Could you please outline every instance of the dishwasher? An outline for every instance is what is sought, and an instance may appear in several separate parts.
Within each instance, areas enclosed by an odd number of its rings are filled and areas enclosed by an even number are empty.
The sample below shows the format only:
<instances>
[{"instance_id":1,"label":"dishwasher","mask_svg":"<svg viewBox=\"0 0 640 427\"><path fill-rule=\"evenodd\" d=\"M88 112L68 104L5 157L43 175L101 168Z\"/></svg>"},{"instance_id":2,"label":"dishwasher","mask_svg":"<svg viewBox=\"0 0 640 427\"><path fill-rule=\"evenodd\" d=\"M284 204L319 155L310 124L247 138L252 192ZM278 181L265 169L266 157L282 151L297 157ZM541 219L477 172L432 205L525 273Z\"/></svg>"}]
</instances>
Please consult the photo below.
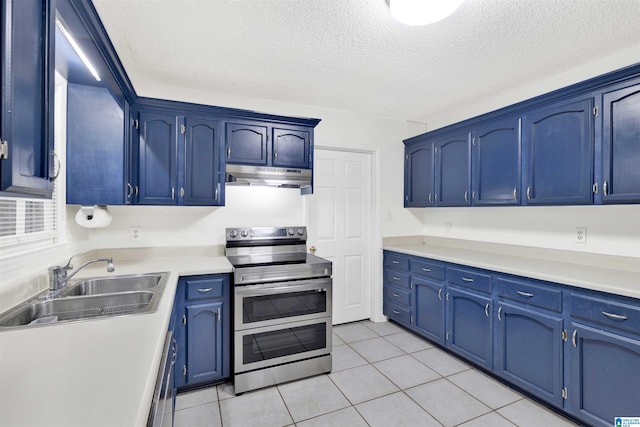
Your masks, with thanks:
<instances>
[{"instance_id":1,"label":"dishwasher","mask_svg":"<svg viewBox=\"0 0 640 427\"><path fill-rule=\"evenodd\" d=\"M160 366L159 369L147 427L166 427L173 426L173 394L174 390L173 385L173 367L176 361L177 351L177 344L175 339L171 330L166 335Z\"/></svg>"}]
</instances>

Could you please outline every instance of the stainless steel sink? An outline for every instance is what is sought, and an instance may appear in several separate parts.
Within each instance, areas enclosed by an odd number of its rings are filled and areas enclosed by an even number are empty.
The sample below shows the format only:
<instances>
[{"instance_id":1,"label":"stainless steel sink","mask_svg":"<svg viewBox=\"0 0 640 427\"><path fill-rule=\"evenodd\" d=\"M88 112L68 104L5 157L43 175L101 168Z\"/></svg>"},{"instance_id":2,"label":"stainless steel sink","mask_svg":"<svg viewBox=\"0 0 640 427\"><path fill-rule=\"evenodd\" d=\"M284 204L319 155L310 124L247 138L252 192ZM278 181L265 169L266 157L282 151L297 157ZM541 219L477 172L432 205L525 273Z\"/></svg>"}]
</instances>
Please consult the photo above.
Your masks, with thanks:
<instances>
[{"instance_id":1,"label":"stainless steel sink","mask_svg":"<svg viewBox=\"0 0 640 427\"><path fill-rule=\"evenodd\" d=\"M109 276L82 280L68 285L68 289L62 291L59 296L93 295L135 291L148 290L159 286L164 274L154 273L152 274L120 276Z\"/></svg>"},{"instance_id":2,"label":"stainless steel sink","mask_svg":"<svg viewBox=\"0 0 640 427\"><path fill-rule=\"evenodd\" d=\"M165 287L168 275L164 272L150 274L122 276L110 276L85 279L74 283L57 298L49 299L34 298L21 304L0 316L0 328L18 328L108 317L132 314L141 314L155 312ZM46 290L42 295L46 295Z\"/></svg>"}]
</instances>

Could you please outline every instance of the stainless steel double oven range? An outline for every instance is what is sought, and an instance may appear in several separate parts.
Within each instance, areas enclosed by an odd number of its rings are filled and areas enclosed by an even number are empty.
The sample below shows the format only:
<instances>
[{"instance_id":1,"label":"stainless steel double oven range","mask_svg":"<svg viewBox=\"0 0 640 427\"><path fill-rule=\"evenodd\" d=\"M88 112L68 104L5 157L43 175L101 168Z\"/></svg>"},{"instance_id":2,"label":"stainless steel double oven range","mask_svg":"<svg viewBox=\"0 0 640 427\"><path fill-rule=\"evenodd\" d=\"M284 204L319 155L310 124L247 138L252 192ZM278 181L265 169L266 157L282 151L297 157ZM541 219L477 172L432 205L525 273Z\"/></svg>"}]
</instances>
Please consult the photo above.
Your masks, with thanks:
<instances>
[{"instance_id":1,"label":"stainless steel double oven range","mask_svg":"<svg viewBox=\"0 0 640 427\"><path fill-rule=\"evenodd\" d=\"M234 386L236 394L242 392L331 371L332 325L332 266L331 262L307 252L306 243L307 234L306 227L256 227L252 228L226 228L226 255L234 268L233 316Z\"/></svg>"}]
</instances>

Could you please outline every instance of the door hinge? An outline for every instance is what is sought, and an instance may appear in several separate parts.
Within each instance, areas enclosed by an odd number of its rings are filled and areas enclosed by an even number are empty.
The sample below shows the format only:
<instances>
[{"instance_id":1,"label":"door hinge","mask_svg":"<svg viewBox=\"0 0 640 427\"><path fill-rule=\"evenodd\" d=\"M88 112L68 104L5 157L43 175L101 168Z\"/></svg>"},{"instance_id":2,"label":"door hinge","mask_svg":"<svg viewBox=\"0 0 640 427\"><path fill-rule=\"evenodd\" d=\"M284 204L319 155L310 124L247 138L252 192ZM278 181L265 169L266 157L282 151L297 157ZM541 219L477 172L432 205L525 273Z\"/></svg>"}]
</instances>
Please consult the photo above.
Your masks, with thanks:
<instances>
[{"instance_id":1,"label":"door hinge","mask_svg":"<svg viewBox=\"0 0 640 427\"><path fill-rule=\"evenodd\" d=\"M568 396L568 392L566 387L563 387L562 391L561 392L562 398L566 400Z\"/></svg>"},{"instance_id":2,"label":"door hinge","mask_svg":"<svg viewBox=\"0 0 640 427\"><path fill-rule=\"evenodd\" d=\"M186 132L186 128L184 124L181 124L181 128L180 129L182 134L185 134Z\"/></svg>"},{"instance_id":3,"label":"door hinge","mask_svg":"<svg viewBox=\"0 0 640 427\"><path fill-rule=\"evenodd\" d=\"M565 330L564 329L561 333L562 342L563 341L567 341L568 337L568 332Z\"/></svg>"},{"instance_id":4,"label":"door hinge","mask_svg":"<svg viewBox=\"0 0 640 427\"><path fill-rule=\"evenodd\" d=\"M187 321L186 316L187 315L183 315L182 318L182 322L183 326L186 326Z\"/></svg>"},{"instance_id":5,"label":"door hinge","mask_svg":"<svg viewBox=\"0 0 640 427\"><path fill-rule=\"evenodd\" d=\"M182 374L184 376L188 375L187 374L187 369L186 365L183 365Z\"/></svg>"},{"instance_id":6,"label":"door hinge","mask_svg":"<svg viewBox=\"0 0 640 427\"><path fill-rule=\"evenodd\" d=\"M1 141L0 142L0 159L8 159L8 142L5 140Z\"/></svg>"},{"instance_id":7,"label":"door hinge","mask_svg":"<svg viewBox=\"0 0 640 427\"><path fill-rule=\"evenodd\" d=\"M594 107L593 108L593 115L597 117L598 115L598 107L596 106Z\"/></svg>"}]
</instances>

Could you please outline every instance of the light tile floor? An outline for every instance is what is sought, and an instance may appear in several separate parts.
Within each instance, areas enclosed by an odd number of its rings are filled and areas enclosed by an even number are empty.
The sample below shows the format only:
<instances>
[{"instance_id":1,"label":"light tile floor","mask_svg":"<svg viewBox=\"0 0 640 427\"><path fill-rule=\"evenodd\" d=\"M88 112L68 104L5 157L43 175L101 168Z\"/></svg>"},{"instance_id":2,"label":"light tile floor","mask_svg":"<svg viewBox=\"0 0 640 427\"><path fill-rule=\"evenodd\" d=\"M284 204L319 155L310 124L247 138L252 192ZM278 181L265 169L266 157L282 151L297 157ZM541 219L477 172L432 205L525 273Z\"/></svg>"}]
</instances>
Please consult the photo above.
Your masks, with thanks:
<instances>
[{"instance_id":1,"label":"light tile floor","mask_svg":"<svg viewBox=\"0 0 640 427\"><path fill-rule=\"evenodd\" d=\"M333 344L333 369L331 373L249 392L236 397L230 383L178 395L176 404L175 427L205 427L213 426L236 427L272 427L283 426L316 427L337 426L341 427L376 426L390 427L433 426L494 427L532 426L559 427L577 425L540 405L429 343L392 323L377 323L363 321L334 327Z\"/></svg>"}]
</instances>

